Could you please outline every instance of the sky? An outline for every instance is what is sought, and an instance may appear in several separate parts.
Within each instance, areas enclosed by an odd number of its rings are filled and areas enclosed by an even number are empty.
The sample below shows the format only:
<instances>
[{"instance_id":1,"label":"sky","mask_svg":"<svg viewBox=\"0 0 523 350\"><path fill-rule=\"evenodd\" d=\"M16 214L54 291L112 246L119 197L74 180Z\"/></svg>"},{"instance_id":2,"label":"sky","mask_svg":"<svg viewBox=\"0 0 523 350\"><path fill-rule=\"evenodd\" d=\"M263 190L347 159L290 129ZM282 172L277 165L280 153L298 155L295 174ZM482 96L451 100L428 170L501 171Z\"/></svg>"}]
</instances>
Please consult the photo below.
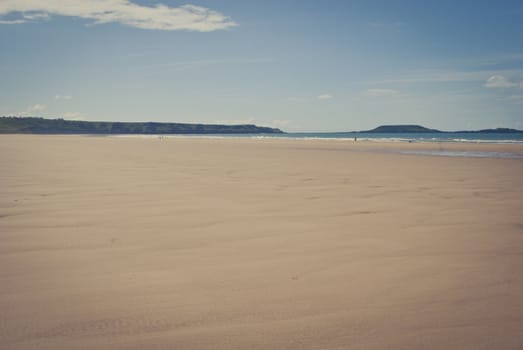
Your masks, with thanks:
<instances>
[{"instance_id":1,"label":"sky","mask_svg":"<svg viewBox=\"0 0 523 350\"><path fill-rule=\"evenodd\" d=\"M523 129L523 1L441 0L426 1L364 0L359 1L221 0L195 1L152 0L0 0L0 116L35 116L81 120L182 122L248 124L276 127L286 131L343 131L364 130L385 124L418 124L443 130L477 129L503 127Z\"/></svg>"}]
</instances>

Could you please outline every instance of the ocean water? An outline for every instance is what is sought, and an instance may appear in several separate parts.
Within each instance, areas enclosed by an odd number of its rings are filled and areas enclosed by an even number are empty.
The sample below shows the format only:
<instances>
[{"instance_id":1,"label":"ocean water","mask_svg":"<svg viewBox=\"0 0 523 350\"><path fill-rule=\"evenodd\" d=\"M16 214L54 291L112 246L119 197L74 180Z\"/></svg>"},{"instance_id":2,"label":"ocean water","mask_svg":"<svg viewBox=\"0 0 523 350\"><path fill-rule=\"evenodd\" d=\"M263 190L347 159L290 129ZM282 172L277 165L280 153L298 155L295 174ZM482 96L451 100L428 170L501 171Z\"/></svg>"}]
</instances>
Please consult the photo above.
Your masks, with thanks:
<instances>
[{"instance_id":1,"label":"ocean water","mask_svg":"<svg viewBox=\"0 0 523 350\"><path fill-rule=\"evenodd\" d=\"M324 139L368 141L383 142L413 143L434 142L445 144L451 143L502 144L519 144L523 145L523 133L389 133L288 133L290 134L277 135L277 137L312 139ZM390 152L414 155L423 155L453 157L488 158L500 158L523 159L523 152L504 152L482 151L466 151L446 150L439 146L436 150L428 150L396 149Z\"/></svg>"},{"instance_id":2,"label":"ocean water","mask_svg":"<svg viewBox=\"0 0 523 350\"><path fill-rule=\"evenodd\" d=\"M523 133L431 133L354 133L350 132L334 133L297 133L277 134L255 135L249 135L249 137L275 137L280 138L329 139L350 140L373 141L406 142L451 142L480 143L523 144Z\"/></svg>"},{"instance_id":3,"label":"ocean water","mask_svg":"<svg viewBox=\"0 0 523 350\"><path fill-rule=\"evenodd\" d=\"M132 134L118 135L111 135L118 137L143 137L147 138L170 137L183 137L232 138L272 138L295 139L306 139L354 141L356 138L358 141L393 142L440 142L483 143L514 144L523 144L523 133L423 133L366 133L344 132L294 132L296 133L272 134L178 134L156 135L136 135Z\"/></svg>"},{"instance_id":4,"label":"ocean water","mask_svg":"<svg viewBox=\"0 0 523 350\"><path fill-rule=\"evenodd\" d=\"M404 154L417 155L445 156L448 157L458 157L481 158L495 158L518 159L523 159L523 152L504 152L482 151L467 151L445 150L397 150L396 153Z\"/></svg>"},{"instance_id":5,"label":"ocean water","mask_svg":"<svg viewBox=\"0 0 523 350\"><path fill-rule=\"evenodd\" d=\"M342 141L393 142L403 143L407 146L410 143L437 142L442 144L457 143L496 144L519 144L523 145L523 133L389 133L353 133L349 132L337 133L333 132L329 133L309 133L261 134L194 134L172 135L112 135L116 137L172 138L182 137L209 138L244 138L267 139L275 138L278 139L297 139ZM415 150L406 148L404 149L397 149L389 150L385 149L382 151L413 155L424 155L454 157L491 158L500 158L523 159L523 152L464 151L446 150L441 147L434 150Z\"/></svg>"}]
</instances>

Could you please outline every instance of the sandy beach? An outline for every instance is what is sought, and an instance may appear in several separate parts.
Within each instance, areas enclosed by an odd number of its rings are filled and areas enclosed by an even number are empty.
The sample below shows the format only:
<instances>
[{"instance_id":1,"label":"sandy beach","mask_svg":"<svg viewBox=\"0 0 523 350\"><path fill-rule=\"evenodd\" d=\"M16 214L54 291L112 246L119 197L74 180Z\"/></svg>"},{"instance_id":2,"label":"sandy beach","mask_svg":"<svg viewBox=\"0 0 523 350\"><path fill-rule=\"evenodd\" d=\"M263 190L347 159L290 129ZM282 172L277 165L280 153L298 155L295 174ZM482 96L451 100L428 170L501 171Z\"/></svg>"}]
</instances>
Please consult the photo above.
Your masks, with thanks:
<instances>
[{"instance_id":1,"label":"sandy beach","mask_svg":"<svg viewBox=\"0 0 523 350\"><path fill-rule=\"evenodd\" d=\"M523 349L523 159L471 158L400 154L397 149L417 150L444 149L523 153L523 145L447 144L391 144L366 142L247 139L164 138L1 135L0 142L0 349L460 349Z\"/></svg>"}]
</instances>

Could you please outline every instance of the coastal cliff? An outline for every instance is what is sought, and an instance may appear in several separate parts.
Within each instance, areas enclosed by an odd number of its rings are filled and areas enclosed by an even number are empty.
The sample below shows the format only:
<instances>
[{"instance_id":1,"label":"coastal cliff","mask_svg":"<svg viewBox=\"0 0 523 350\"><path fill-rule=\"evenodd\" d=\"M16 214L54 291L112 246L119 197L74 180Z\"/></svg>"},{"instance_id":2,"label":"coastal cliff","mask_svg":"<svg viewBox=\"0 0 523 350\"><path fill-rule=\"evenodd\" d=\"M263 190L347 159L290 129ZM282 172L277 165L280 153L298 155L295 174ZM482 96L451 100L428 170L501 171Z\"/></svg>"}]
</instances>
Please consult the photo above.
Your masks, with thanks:
<instances>
[{"instance_id":1,"label":"coastal cliff","mask_svg":"<svg viewBox=\"0 0 523 350\"><path fill-rule=\"evenodd\" d=\"M277 128L263 127L250 124L237 125L201 124L175 123L143 122L109 122L87 121L78 121L59 119L48 119L32 117L0 117L0 134L256 134L265 133L269 134L284 133Z\"/></svg>"}]
</instances>

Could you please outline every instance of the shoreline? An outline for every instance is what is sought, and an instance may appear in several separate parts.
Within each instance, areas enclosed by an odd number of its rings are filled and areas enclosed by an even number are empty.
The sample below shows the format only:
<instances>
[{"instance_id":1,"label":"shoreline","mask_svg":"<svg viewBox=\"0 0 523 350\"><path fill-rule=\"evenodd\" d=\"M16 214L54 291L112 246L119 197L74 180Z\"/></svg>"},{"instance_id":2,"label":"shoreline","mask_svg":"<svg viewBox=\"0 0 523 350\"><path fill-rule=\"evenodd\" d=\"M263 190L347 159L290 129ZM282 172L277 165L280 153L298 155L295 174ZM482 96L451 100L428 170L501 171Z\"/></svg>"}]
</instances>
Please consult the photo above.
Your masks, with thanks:
<instances>
[{"instance_id":1,"label":"shoreline","mask_svg":"<svg viewBox=\"0 0 523 350\"><path fill-rule=\"evenodd\" d=\"M399 134L395 137L390 134L384 135L379 133L371 134L359 134L357 133L341 136L345 133L307 133L297 132L295 133L271 134L258 133L254 134L245 133L247 134L234 133L230 134L189 134L99 134L69 134L65 133L59 134L42 134L10 133L0 134L0 136L72 136L95 137L139 138L184 138L251 139L301 140L318 141L328 141L351 142L356 138L358 142L399 143L418 143L467 144L494 144L523 145L523 138L516 139L490 138L439 138L434 137L424 138L424 134ZM459 133L456 135L470 135L470 133ZM321 136L322 134L334 136ZM508 134L496 134L504 136ZM411 136L410 138L405 136Z\"/></svg>"},{"instance_id":2,"label":"shoreline","mask_svg":"<svg viewBox=\"0 0 523 350\"><path fill-rule=\"evenodd\" d=\"M226 135L212 134L207 135L203 134L125 134L113 134L111 135L84 135L87 136L97 136L114 137L156 138L160 137L169 138L192 138L245 139L264 139L287 140L325 141L350 142L404 143L434 143L451 144L455 143L460 144L494 144L523 145L523 140L505 139L442 139L440 140L432 138L428 139L421 139L398 137L372 137L368 136L362 137L357 137L357 141L354 141L354 136L340 137L303 136L286 136L249 134L245 135L225 134Z\"/></svg>"},{"instance_id":3,"label":"shoreline","mask_svg":"<svg viewBox=\"0 0 523 350\"><path fill-rule=\"evenodd\" d=\"M152 142L159 141L168 141L184 140L198 142L217 141L240 143L255 143L273 145L291 146L296 145L327 150L340 150L366 152L394 153L406 155L469 158L494 158L523 159L523 143L478 142L444 141L418 141L412 142L408 141L374 140L360 140L333 138L302 138L263 136L213 135L132 135L125 134L115 135L40 135L14 134L12 135L0 135L0 138L18 137L27 138L104 138L118 140L148 140Z\"/></svg>"}]
</instances>

